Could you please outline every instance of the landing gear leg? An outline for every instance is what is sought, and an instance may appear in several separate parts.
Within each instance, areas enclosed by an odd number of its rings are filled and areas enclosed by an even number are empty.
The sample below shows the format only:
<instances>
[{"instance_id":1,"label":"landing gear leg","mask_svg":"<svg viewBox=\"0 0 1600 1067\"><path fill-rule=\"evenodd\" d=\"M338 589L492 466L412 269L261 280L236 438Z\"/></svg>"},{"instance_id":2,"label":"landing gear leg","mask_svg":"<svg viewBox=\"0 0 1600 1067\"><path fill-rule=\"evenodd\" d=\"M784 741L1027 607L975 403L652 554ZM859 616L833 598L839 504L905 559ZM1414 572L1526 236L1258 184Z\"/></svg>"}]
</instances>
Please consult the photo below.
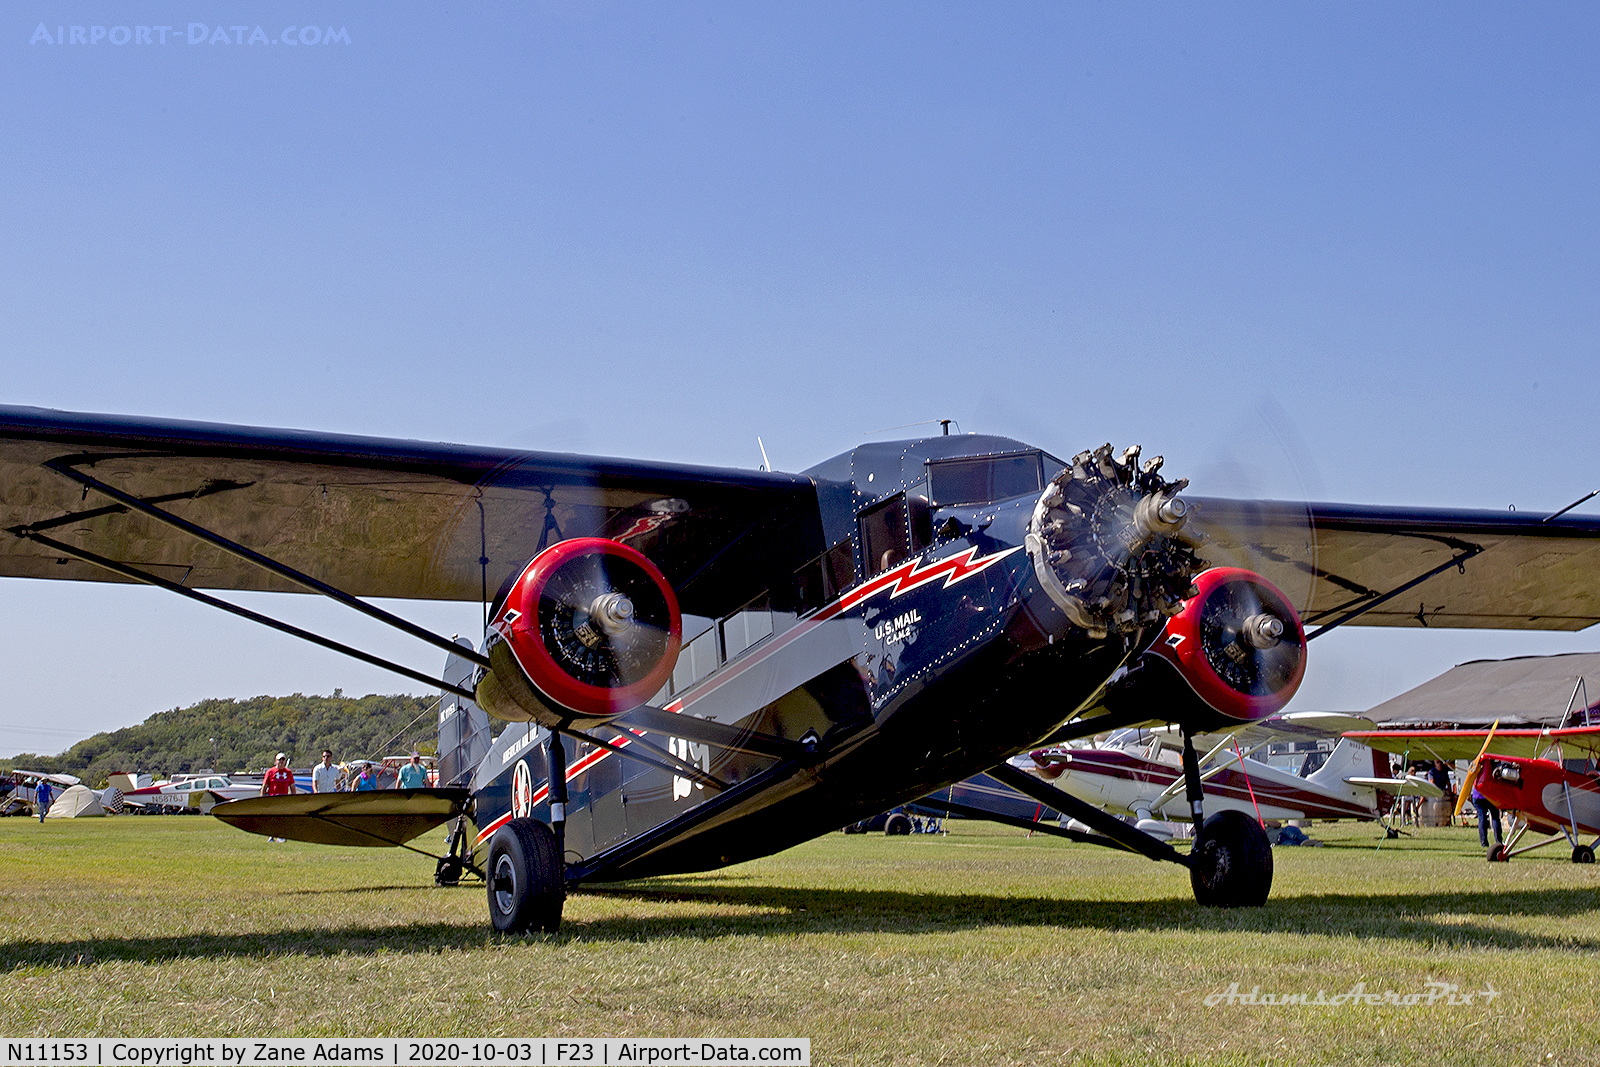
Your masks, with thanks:
<instances>
[{"instance_id":1,"label":"landing gear leg","mask_svg":"<svg viewBox=\"0 0 1600 1067\"><path fill-rule=\"evenodd\" d=\"M461 816L453 825L448 839L446 854L437 861L434 885L443 887L457 885L464 870L472 869L473 853L468 837L466 816Z\"/></svg>"},{"instance_id":2,"label":"landing gear leg","mask_svg":"<svg viewBox=\"0 0 1600 1067\"><path fill-rule=\"evenodd\" d=\"M563 860L563 884L564 882L565 826L568 797L567 786L566 753L560 735L552 732L547 743L547 765L549 770L548 795L550 810L550 828L553 833L557 856Z\"/></svg>"},{"instance_id":3,"label":"landing gear leg","mask_svg":"<svg viewBox=\"0 0 1600 1067\"><path fill-rule=\"evenodd\" d=\"M1183 755L1186 789L1195 829L1195 840L1190 852L1191 883L1197 903L1212 907L1256 907L1264 904L1270 892L1273 870L1273 859L1270 843L1259 823L1240 811L1226 810L1205 819L1203 813L1203 792L1196 755L1189 733L1185 729Z\"/></svg>"}]
</instances>

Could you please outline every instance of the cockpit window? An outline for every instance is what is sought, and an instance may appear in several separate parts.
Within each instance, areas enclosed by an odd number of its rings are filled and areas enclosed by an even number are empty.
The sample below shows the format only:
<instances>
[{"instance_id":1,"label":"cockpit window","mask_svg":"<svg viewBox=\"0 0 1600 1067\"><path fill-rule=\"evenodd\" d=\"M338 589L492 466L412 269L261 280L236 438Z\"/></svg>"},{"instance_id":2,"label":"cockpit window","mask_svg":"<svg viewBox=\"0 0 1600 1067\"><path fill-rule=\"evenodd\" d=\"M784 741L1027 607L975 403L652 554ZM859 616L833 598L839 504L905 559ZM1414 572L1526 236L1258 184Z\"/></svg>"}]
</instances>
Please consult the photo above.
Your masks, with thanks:
<instances>
[{"instance_id":1,"label":"cockpit window","mask_svg":"<svg viewBox=\"0 0 1600 1067\"><path fill-rule=\"evenodd\" d=\"M957 459L929 462L930 489L934 502L940 506L990 502L1041 491L1043 486L1042 452L1032 452L968 459Z\"/></svg>"}]
</instances>

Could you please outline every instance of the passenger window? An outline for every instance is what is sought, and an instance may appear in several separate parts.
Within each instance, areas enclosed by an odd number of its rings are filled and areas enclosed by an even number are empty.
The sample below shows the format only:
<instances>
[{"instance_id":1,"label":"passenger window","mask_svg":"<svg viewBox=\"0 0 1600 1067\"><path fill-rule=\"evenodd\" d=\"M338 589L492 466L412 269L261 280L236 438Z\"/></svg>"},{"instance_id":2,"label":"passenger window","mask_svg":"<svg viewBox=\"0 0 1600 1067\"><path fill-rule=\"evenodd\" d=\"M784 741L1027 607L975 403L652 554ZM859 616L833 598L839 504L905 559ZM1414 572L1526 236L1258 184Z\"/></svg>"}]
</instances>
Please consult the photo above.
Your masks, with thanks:
<instances>
[{"instance_id":1,"label":"passenger window","mask_svg":"<svg viewBox=\"0 0 1600 1067\"><path fill-rule=\"evenodd\" d=\"M723 647L726 658L731 659L773 633L773 618L767 604L768 599L764 596L746 608L728 617L723 623Z\"/></svg>"},{"instance_id":2,"label":"passenger window","mask_svg":"<svg viewBox=\"0 0 1600 1067\"><path fill-rule=\"evenodd\" d=\"M799 568L794 575L794 602L793 607L796 614L803 615L820 607L827 601L826 583L824 577L823 559L819 557Z\"/></svg>"},{"instance_id":3,"label":"passenger window","mask_svg":"<svg viewBox=\"0 0 1600 1067\"><path fill-rule=\"evenodd\" d=\"M712 626L686 644L681 651L673 673L673 692L682 692L712 672L719 664L718 627Z\"/></svg>"},{"instance_id":4,"label":"passenger window","mask_svg":"<svg viewBox=\"0 0 1600 1067\"><path fill-rule=\"evenodd\" d=\"M869 577L889 569L905 560L910 549L909 525L905 495L901 493L879 505L861 513L860 524L863 547Z\"/></svg>"},{"instance_id":5,"label":"passenger window","mask_svg":"<svg viewBox=\"0 0 1600 1067\"><path fill-rule=\"evenodd\" d=\"M826 556L826 564L827 576L832 583L831 595L836 595L854 586L857 581L853 545L850 539L846 538L830 549Z\"/></svg>"}]
</instances>

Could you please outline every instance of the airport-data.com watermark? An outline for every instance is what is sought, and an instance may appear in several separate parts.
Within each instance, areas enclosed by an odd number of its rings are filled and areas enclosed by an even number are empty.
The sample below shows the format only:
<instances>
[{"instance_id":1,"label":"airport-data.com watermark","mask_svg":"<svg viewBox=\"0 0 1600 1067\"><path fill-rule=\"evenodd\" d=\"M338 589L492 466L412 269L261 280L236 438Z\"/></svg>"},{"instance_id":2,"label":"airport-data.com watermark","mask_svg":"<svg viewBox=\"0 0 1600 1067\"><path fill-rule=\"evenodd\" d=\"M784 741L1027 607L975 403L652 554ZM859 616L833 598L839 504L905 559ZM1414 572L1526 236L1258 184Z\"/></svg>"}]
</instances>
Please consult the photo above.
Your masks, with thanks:
<instances>
[{"instance_id":1,"label":"airport-data.com watermark","mask_svg":"<svg viewBox=\"0 0 1600 1067\"><path fill-rule=\"evenodd\" d=\"M284 45L298 47L350 45L352 41L347 28L316 25L291 25L275 31L264 30L260 25L231 25L191 22L186 25L48 25L41 21L32 33L29 43L34 46L130 46L134 47L179 45L196 46L202 45L240 47Z\"/></svg>"},{"instance_id":2,"label":"airport-data.com watermark","mask_svg":"<svg viewBox=\"0 0 1600 1067\"><path fill-rule=\"evenodd\" d=\"M1304 992L1263 991L1259 984L1244 992L1238 982L1233 982L1224 990L1208 994L1203 1001L1207 1007L1232 1006L1320 1006L1343 1007L1441 1007L1488 1006L1502 994L1487 983L1480 990L1464 990L1455 983L1431 980L1425 983L1422 991L1402 993L1394 990L1370 991L1365 982L1359 982L1346 991L1330 994L1320 988L1314 995Z\"/></svg>"}]
</instances>

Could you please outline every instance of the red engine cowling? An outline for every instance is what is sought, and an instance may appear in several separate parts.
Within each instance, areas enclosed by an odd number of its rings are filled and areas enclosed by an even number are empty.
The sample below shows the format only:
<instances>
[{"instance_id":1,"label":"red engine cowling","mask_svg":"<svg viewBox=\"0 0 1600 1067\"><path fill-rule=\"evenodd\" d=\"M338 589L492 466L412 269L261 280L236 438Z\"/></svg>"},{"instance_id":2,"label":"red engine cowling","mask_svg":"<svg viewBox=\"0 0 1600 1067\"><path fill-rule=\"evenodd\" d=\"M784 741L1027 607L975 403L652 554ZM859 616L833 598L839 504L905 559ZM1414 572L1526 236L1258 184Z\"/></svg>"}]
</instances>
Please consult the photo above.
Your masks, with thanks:
<instances>
[{"instance_id":1,"label":"red engine cowling","mask_svg":"<svg viewBox=\"0 0 1600 1067\"><path fill-rule=\"evenodd\" d=\"M478 703L491 715L511 721L534 721L551 727L602 720L640 706L663 687L672 673L681 644L681 616L674 592L657 567L640 552L620 542L593 537L568 539L545 549L527 565L511 587L489 628L487 643L491 666L476 687Z\"/></svg>"},{"instance_id":2,"label":"red engine cowling","mask_svg":"<svg viewBox=\"0 0 1600 1067\"><path fill-rule=\"evenodd\" d=\"M1279 589L1257 574L1238 568L1215 568L1200 573L1193 582L1197 592L1186 599L1182 611L1168 620L1162 633L1145 655L1158 657L1176 670L1200 705L1189 715L1171 717L1201 725L1207 720L1254 721L1276 714L1294 694L1304 675L1306 639L1299 616Z\"/></svg>"}]
</instances>

